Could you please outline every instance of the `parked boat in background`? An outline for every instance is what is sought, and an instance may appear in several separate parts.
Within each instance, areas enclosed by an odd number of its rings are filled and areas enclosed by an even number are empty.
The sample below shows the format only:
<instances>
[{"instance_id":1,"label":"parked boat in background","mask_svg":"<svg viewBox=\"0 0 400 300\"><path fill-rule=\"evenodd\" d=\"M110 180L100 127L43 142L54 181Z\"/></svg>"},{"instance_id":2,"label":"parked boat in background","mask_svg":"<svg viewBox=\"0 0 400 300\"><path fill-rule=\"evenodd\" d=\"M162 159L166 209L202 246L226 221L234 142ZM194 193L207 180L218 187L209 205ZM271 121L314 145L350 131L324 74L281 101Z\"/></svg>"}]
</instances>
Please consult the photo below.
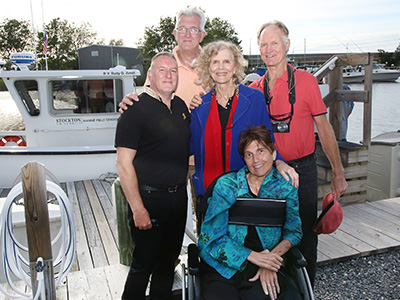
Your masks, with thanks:
<instances>
[{"instance_id":1,"label":"parked boat in background","mask_svg":"<svg viewBox=\"0 0 400 300\"><path fill-rule=\"evenodd\" d=\"M118 104L126 94L135 91L134 77L140 76L139 70L128 70L124 67L120 66L107 70L39 71L30 71L22 66L20 71L1 71L0 74L24 121L25 125L25 131L0 131L0 155L2 163L2 170L0 174L0 187L10 187L20 172L20 168L29 161L38 161L42 163L61 181L72 181L98 178L103 174L116 171L115 163L116 153L114 146L115 129L119 115L118 110Z\"/></svg>"},{"instance_id":2,"label":"parked boat in background","mask_svg":"<svg viewBox=\"0 0 400 300\"><path fill-rule=\"evenodd\" d=\"M393 82L397 80L400 76L400 70L392 70L386 69L375 63L373 65L373 72L372 74L373 78L373 82ZM358 69L352 66L347 67L343 68L343 83L360 83L364 82L364 69Z\"/></svg>"}]
</instances>

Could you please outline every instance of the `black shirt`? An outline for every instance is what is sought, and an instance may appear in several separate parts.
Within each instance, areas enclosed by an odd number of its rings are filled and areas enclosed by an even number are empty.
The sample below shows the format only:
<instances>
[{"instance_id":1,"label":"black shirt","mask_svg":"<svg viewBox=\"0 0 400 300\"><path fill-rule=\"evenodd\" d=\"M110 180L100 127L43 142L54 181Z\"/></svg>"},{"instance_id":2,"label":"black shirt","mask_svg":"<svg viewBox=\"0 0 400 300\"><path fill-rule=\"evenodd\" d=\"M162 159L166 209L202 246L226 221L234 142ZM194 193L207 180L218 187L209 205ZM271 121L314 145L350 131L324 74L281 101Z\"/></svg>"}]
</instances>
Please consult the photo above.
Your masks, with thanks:
<instances>
[{"instance_id":1,"label":"black shirt","mask_svg":"<svg viewBox=\"0 0 400 300\"><path fill-rule=\"evenodd\" d=\"M183 100L176 96L171 101L171 110L163 103L158 99L156 99L143 92L139 97L139 101L134 103L120 118L117 125L115 144L116 147L124 147L138 150L133 161L139 184L144 184L159 187L173 186L179 184L185 184L187 175L189 151L190 131L190 115L186 105Z\"/></svg>"}]
</instances>

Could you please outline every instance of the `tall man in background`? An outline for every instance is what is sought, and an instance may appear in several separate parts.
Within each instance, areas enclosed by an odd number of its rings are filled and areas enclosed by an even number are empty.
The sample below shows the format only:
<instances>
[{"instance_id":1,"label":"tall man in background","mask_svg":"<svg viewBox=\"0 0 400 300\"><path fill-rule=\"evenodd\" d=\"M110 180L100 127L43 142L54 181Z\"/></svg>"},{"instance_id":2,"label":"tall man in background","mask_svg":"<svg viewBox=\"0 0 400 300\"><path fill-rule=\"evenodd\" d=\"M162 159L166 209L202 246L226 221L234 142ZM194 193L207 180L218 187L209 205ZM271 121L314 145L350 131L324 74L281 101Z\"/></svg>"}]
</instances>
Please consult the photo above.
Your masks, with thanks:
<instances>
[{"instance_id":1,"label":"tall man in background","mask_svg":"<svg viewBox=\"0 0 400 300\"><path fill-rule=\"evenodd\" d=\"M257 36L261 57L268 69L265 75L254 82L249 86L261 90L264 94L268 110L273 127L276 147L281 155L299 174L299 196L300 214L302 222L303 236L300 247L308 263L307 270L312 283L314 285L317 255L317 237L312 228L317 216L318 189L315 150L314 123L316 126L321 143L332 167L333 175L331 185L333 193L338 199L348 186L344 176L344 169L341 162L337 143L333 130L326 117L327 110L320 93L316 78L307 72L295 69L287 63L287 54L290 44L288 28L281 22L273 21L261 26Z\"/></svg>"}]
</instances>

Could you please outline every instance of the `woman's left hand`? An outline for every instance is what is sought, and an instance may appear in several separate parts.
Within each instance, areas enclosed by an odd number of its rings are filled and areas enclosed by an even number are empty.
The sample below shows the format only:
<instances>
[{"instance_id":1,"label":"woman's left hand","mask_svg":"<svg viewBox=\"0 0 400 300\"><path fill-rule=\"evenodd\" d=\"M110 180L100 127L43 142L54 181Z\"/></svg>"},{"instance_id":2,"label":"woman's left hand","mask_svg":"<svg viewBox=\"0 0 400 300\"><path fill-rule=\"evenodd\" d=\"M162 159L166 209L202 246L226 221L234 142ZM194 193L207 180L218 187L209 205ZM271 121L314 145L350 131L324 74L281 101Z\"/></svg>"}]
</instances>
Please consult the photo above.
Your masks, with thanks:
<instances>
[{"instance_id":1,"label":"woman's left hand","mask_svg":"<svg viewBox=\"0 0 400 300\"><path fill-rule=\"evenodd\" d=\"M284 161L280 160L276 160L275 163L276 168L286 181L289 181L289 176L292 182L292 186L297 187L299 186L299 176L295 169L286 164Z\"/></svg>"},{"instance_id":2,"label":"woman's left hand","mask_svg":"<svg viewBox=\"0 0 400 300\"><path fill-rule=\"evenodd\" d=\"M280 292L280 288L278 282L277 273L263 268L259 268L258 272L256 274L253 278L249 279L250 282L253 282L259 279L265 294L270 296L271 299L277 299L277 296Z\"/></svg>"}]
</instances>

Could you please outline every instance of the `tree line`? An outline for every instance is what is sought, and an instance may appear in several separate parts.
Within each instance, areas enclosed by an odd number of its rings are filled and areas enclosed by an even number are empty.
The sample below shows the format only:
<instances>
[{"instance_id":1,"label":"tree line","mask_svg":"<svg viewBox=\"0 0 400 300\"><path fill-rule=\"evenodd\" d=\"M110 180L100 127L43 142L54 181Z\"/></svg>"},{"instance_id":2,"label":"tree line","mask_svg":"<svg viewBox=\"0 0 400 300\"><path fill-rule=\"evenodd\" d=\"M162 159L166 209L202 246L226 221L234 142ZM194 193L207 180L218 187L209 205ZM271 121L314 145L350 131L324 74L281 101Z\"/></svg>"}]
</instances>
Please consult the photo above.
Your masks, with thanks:
<instances>
[{"instance_id":1,"label":"tree line","mask_svg":"<svg viewBox=\"0 0 400 300\"><path fill-rule=\"evenodd\" d=\"M97 34L89 23L85 23L78 25L59 18L55 18L45 25L45 29L47 38L47 54L48 66L50 70L57 70L78 69L78 49L87 46L95 44L105 44L105 40L98 38ZM35 53L34 41L30 22L25 20L5 19L0 25L0 54L7 62L6 66L10 66L11 62L7 61L12 53L17 52L28 52ZM143 38L139 39L138 46L142 58L151 58L155 54L162 51L172 51L176 44L174 37L172 33L175 26L176 17L160 18L160 24L146 27ZM207 34L202 43L203 44L216 40L222 39L231 41L240 47L241 42L233 26L225 20L218 18L211 19L207 18L205 26ZM36 43L37 59L41 69L43 69L45 64L45 55L43 51L44 29L35 29L36 33L35 39ZM122 39L113 40L109 41L108 45L119 46L125 46Z\"/></svg>"}]
</instances>

